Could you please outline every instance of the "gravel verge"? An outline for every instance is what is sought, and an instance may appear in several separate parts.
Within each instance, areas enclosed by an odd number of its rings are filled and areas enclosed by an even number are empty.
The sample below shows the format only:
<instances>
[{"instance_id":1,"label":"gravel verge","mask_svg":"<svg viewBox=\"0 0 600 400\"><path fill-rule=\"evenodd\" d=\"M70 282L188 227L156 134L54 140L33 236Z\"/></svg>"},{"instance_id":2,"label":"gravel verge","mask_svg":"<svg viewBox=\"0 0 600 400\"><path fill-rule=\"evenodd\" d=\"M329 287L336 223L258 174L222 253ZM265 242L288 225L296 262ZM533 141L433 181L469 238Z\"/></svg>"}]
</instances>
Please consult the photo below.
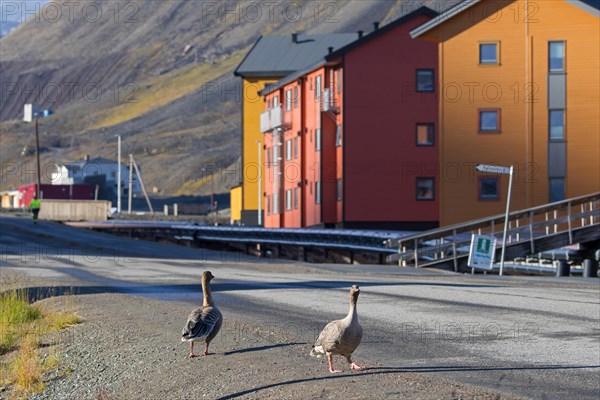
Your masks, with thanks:
<instances>
[{"instance_id":1,"label":"gravel verge","mask_svg":"<svg viewBox=\"0 0 600 400\"><path fill-rule=\"evenodd\" d=\"M46 338L45 348L57 348L62 360L59 368L47 374L45 392L31 396L32 400L51 399L196 399L200 398L215 399L338 399L513 399L514 397L411 372L386 368L368 360L360 360L369 367L363 371L350 371L341 358L336 359L336 365L345 369L341 374L328 374L325 360L309 357L310 344L241 319L227 317L226 310L223 330L211 345L213 355L187 359L187 344L179 341L181 328L190 309L188 304L160 301L120 294L72 295L68 300L69 308L74 307L86 322ZM56 297L40 301L47 308L64 308L65 297Z\"/></svg>"}]
</instances>

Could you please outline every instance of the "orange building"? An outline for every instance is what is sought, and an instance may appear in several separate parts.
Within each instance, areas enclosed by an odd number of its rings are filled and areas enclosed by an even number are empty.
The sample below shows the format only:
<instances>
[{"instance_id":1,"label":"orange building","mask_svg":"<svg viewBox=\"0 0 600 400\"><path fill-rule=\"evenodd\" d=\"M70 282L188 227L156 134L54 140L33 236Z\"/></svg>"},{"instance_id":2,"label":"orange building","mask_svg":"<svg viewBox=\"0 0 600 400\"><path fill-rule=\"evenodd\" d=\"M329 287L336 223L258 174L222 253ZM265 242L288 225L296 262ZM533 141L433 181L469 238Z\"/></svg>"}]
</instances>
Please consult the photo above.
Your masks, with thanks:
<instances>
[{"instance_id":1,"label":"orange building","mask_svg":"<svg viewBox=\"0 0 600 400\"><path fill-rule=\"evenodd\" d=\"M242 130L241 134L242 148L242 164L241 183L230 191L232 222L247 225L262 225L262 217L265 206L261 201L263 172L258 160L262 137L259 125L260 115L264 110L263 98L257 94L268 84L274 82L321 59L327 52L329 47L339 48L357 39L356 33L341 33L318 35L307 35L294 33L286 36L268 36L260 37L233 74L242 79Z\"/></svg>"},{"instance_id":2,"label":"orange building","mask_svg":"<svg viewBox=\"0 0 600 400\"><path fill-rule=\"evenodd\" d=\"M413 37L438 43L439 58L440 180L440 224L445 225L504 212L509 177L476 173L474 167L478 163L515 167L511 209L519 209L599 191L600 187L600 28L598 1L467 0L460 3L410 32Z\"/></svg>"}]
</instances>

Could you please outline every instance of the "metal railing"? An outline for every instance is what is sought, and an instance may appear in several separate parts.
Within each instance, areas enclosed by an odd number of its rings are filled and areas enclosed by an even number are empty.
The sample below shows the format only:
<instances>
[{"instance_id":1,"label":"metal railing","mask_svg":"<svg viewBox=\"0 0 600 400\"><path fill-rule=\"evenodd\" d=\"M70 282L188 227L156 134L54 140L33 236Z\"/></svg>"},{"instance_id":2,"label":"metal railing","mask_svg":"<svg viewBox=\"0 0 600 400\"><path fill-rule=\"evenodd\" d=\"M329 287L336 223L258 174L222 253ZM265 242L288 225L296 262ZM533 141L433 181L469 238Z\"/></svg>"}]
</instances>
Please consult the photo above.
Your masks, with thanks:
<instances>
[{"instance_id":1,"label":"metal railing","mask_svg":"<svg viewBox=\"0 0 600 400\"><path fill-rule=\"evenodd\" d=\"M509 213L506 247L508 251L511 247L515 250L506 255L512 257L521 257L541 251L581 242L600 239L600 192ZM498 237L497 253L502 247L502 234L505 221L503 214L490 217L445 227L388 241L388 245L398 249L398 253L388 257L389 262L397 261L402 266L424 267L442 263L451 263L455 271L458 271L459 259L468 256L472 234L483 234Z\"/></svg>"}]
</instances>

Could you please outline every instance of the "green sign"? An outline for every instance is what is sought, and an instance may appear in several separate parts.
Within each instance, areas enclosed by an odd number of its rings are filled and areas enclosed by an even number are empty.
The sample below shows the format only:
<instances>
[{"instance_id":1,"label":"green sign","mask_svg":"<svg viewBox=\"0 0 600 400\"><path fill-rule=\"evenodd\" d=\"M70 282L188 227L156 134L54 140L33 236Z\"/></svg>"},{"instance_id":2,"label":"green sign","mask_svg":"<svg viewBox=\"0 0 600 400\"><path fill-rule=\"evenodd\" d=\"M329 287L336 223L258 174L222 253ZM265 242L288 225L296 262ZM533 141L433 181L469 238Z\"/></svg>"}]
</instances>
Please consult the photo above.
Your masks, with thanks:
<instances>
[{"instance_id":1,"label":"green sign","mask_svg":"<svg viewBox=\"0 0 600 400\"><path fill-rule=\"evenodd\" d=\"M469 253L468 266L481 269L492 270L495 256L496 238L492 236L473 234Z\"/></svg>"}]
</instances>

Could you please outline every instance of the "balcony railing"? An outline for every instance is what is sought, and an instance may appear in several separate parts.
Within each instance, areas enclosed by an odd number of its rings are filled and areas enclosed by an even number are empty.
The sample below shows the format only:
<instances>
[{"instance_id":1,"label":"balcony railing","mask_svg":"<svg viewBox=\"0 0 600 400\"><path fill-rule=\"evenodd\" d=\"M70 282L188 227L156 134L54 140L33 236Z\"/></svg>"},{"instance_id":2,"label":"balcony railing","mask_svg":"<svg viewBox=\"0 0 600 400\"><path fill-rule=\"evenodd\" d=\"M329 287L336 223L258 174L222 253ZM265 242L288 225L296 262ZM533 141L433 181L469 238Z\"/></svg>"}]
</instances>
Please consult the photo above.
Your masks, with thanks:
<instances>
[{"instance_id":1,"label":"balcony railing","mask_svg":"<svg viewBox=\"0 0 600 400\"><path fill-rule=\"evenodd\" d=\"M262 133L268 132L278 128L286 129L291 125L289 120L290 116L290 112L286 113L281 105L266 111L261 114L260 121L260 128Z\"/></svg>"},{"instance_id":2,"label":"balcony railing","mask_svg":"<svg viewBox=\"0 0 600 400\"><path fill-rule=\"evenodd\" d=\"M339 113L339 108L338 99L335 92L333 88L324 88L323 95L321 99L321 110L324 112L328 112Z\"/></svg>"}]
</instances>

